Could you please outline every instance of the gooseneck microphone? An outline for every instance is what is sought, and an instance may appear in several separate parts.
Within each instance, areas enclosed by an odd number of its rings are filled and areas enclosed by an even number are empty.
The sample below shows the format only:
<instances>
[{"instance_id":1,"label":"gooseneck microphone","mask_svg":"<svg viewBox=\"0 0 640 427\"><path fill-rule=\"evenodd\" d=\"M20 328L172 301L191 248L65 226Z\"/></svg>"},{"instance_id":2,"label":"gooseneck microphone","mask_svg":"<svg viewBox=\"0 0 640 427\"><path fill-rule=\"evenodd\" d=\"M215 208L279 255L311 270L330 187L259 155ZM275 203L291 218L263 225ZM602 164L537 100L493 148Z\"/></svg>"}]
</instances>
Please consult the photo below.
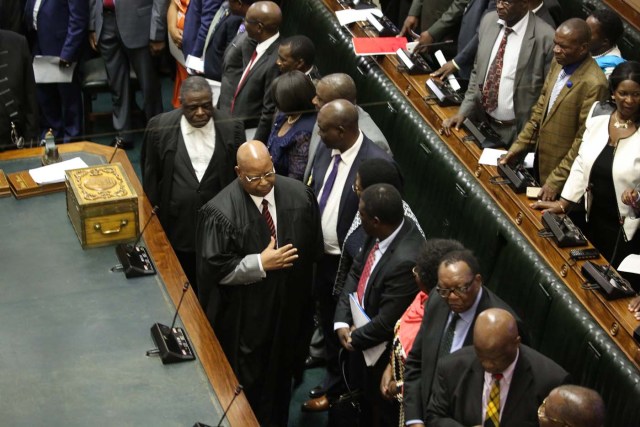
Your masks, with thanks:
<instances>
[{"instance_id":1,"label":"gooseneck microphone","mask_svg":"<svg viewBox=\"0 0 640 427\"><path fill-rule=\"evenodd\" d=\"M236 399L241 393L244 387L240 384L238 384L234 392L234 395L232 399L226 408L216 427L221 427L223 422L226 417L228 412ZM194 427L212 427L208 425L200 422L196 422L193 426Z\"/></svg>"},{"instance_id":2,"label":"gooseneck microphone","mask_svg":"<svg viewBox=\"0 0 640 427\"><path fill-rule=\"evenodd\" d=\"M152 261L145 247L139 246L140 241L144 233L152 220L156 216L159 206L154 206L150 216L137 239L133 245L127 244L120 244L116 246L116 254L121 264L116 269L124 271L126 278L131 278L152 275L156 274L156 270ZM112 270L115 271L115 266Z\"/></svg>"},{"instance_id":3,"label":"gooseneck microphone","mask_svg":"<svg viewBox=\"0 0 640 427\"><path fill-rule=\"evenodd\" d=\"M176 309L171 326L169 327L163 324L155 323L151 328L151 335L154 342L158 350L147 351L147 355L158 354L163 364L170 364L194 360L195 356L192 349L189 341L183 328L174 326L185 295L190 285L188 281L183 285L182 294Z\"/></svg>"}]
</instances>

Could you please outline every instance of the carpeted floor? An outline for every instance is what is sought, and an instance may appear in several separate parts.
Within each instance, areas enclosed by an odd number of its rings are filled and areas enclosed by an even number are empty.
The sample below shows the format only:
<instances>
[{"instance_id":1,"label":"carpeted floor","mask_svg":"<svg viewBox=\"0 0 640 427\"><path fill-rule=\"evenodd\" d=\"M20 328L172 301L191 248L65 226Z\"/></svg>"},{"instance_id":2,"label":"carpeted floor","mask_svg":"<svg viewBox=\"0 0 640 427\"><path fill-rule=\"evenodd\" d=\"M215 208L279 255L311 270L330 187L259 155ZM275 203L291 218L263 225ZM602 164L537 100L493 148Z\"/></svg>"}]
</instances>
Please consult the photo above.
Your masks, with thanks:
<instances>
[{"instance_id":1,"label":"carpeted floor","mask_svg":"<svg viewBox=\"0 0 640 427\"><path fill-rule=\"evenodd\" d=\"M302 403L308 399L308 391L320 383L324 375L324 368L315 368L305 372L303 383L294 390L290 408L290 414L289 427L324 427L327 423L327 413L303 413L300 409ZM87 135L82 139L106 145L110 145L115 135L112 125L111 117L107 115L95 122L92 133ZM131 134L131 139L134 143L134 148L126 152L136 171L141 180L140 165L140 152L144 129L144 125L139 118L134 120L134 129ZM173 108L170 103L173 91L173 81L164 77L162 84L162 91L164 111L169 111ZM100 94L93 102L93 111L106 112L111 111L111 101L110 94ZM141 93L137 93L137 105L142 106Z\"/></svg>"}]
</instances>

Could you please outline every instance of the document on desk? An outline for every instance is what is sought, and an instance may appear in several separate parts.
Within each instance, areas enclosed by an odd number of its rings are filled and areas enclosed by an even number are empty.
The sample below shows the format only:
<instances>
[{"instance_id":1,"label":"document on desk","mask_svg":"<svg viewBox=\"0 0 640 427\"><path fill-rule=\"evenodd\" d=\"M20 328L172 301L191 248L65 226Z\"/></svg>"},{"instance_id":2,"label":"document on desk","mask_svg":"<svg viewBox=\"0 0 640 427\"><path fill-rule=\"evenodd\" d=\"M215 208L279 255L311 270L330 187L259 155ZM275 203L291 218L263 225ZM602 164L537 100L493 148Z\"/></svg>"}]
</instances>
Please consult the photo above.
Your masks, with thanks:
<instances>
[{"instance_id":1,"label":"document on desk","mask_svg":"<svg viewBox=\"0 0 640 427\"><path fill-rule=\"evenodd\" d=\"M359 303L356 292L349 294L351 311L354 327L359 328L367 324L371 321ZM376 363L386 348L387 342L382 343L363 351L363 355L367 366L371 367Z\"/></svg>"},{"instance_id":2,"label":"document on desk","mask_svg":"<svg viewBox=\"0 0 640 427\"><path fill-rule=\"evenodd\" d=\"M405 49L407 45L407 39L404 37L353 37L353 45L354 51L357 56L384 55L391 54L395 54L399 48Z\"/></svg>"},{"instance_id":3,"label":"document on desk","mask_svg":"<svg viewBox=\"0 0 640 427\"><path fill-rule=\"evenodd\" d=\"M65 171L67 170L85 168L89 166L79 157L72 158L72 159L29 170L29 173L32 178L37 184L41 185L64 182L65 177Z\"/></svg>"},{"instance_id":4,"label":"document on desk","mask_svg":"<svg viewBox=\"0 0 640 427\"><path fill-rule=\"evenodd\" d=\"M335 12L337 18L341 26L345 26L354 22L363 21L367 21L369 15L374 15L379 17L383 16L382 10L375 8L369 8L367 9L350 9L340 10Z\"/></svg>"},{"instance_id":5,"label":"document on desk","mask_svg":"<svg viewBox=\"0 0 640 427\"><path fill-rule=\"evenodd\" d=\"M76 62L71 63L69 67L60 67L59 63L60 61L60 57L54 56L44 56L36 55L33 60L33 65L34 75L36 83L70 83L72 80L74 70L77 64Z\"/></svg>"},{"instance_id":6,"label":"document on desk","mask_svg":"<svg viewBox=\"0 0 640 427\"><path fill-rule=\"evenodd\" d=\"M499 165L498 164L499 158L507 153L507 151L502 149L484 148L478 161L479 165L480 164L495 166ZM535 153L528 153L524 160L524 167L528 169L533 168L534 160Z\"/></svg>"}]
</instances>

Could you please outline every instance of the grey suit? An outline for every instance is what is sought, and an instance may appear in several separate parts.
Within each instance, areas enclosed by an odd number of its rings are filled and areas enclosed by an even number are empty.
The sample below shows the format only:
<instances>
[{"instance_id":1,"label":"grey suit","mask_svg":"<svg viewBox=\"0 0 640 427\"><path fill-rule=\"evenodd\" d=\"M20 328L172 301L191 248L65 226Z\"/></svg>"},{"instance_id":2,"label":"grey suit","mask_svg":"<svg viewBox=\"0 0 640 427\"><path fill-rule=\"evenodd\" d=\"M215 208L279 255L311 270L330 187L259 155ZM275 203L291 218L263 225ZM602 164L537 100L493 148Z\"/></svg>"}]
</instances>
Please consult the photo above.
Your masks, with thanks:
<instances>
[{"instance_id":1,"label":"grey suit","mask_svg":"<svg viewBox=\"0 0 640 427\"><path fill-rule=\"evenodd\" d=\"M95 32L100 54L104 59L110 86L112 90L113 116L114 129L119 133L127 132L130 128L130 101L133 97L131 92L129 80L131 66L136 74L143 93L144 104L143 108L148 119L162 112L162 102L159 79L148 48L150 41L164 41L166 34L166 13L168 0L136 0L116 1L115 11L104 10L102 1L90 0L90 15L89 30Z\"/></svg>"},{"instance_id":2,"label":"grey suit","mask_svg":"<svg viewBox=\"0 0 640 427\"><path fill-rule=\"evenodd\" d=\"M384 135L367 112L359 106L357 106L358 112L358 125L363 134L367 136L371 141L384 150L390 155L392 155L389 145ZM313 129L309 145L308 160L306 168L304 173L303 180L306 183L309 177L316 152L321 140L318 133L317 121Z\"/></svg>"},{"instance_id":3,"label":"grey suit","mask_svg":"<svg viewBox=\"0 0 640 427\"><path fill-rule=\"evenodd\" d=\"M513 100L516 122L515 131L519 132L530 115L531 109L539 95L549 68L552 57L554 30L545 22L529 11L529 19L522 42L515 75ZM478 51L464 101L460 107L459 113L466 117L474 116L482 120L484 112L480 103L481 99L481 88L484 84L484 79L490 64L491 51L501 30L500 26L495 22L499 19L496 11L485 14L478 31L479 40ZM514 135L505 142L510 142Z\"/></svg>"}]
</instances>

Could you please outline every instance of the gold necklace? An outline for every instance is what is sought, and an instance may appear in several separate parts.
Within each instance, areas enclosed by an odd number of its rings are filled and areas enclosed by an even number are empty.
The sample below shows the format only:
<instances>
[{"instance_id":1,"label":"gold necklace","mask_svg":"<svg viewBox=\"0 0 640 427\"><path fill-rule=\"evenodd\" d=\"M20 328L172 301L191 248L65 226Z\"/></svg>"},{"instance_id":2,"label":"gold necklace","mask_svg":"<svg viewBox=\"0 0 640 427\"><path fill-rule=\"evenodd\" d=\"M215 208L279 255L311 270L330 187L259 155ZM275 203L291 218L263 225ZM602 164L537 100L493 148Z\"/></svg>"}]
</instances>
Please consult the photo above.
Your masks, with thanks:
<instances>
[{"instance_id":1,"label":"gold necklace","mask_svg":"<svg viewBox=\"0 0 640 427\"><path fill-rule=\"evenodd\" d=\"M287 122L289 125L293 125L301 116L300 114L298 115L296 115L294 119L293 117L295 116L291 115L287 117Z\"/></svg>"},{"instance_id":2,"label":"gold necklace","mask_svg":"<svg viewBox=\"0 0 640 427\"><path fill-rule=\"evenodd\" d=\"M620 118L618 111L615 112L615 118L614 116L615 123L613 124L616 129L628 129L629 125L632 123L632 119L628 119L622 122L621 122L617 119Z\"/></svg>"}]
</instances>

